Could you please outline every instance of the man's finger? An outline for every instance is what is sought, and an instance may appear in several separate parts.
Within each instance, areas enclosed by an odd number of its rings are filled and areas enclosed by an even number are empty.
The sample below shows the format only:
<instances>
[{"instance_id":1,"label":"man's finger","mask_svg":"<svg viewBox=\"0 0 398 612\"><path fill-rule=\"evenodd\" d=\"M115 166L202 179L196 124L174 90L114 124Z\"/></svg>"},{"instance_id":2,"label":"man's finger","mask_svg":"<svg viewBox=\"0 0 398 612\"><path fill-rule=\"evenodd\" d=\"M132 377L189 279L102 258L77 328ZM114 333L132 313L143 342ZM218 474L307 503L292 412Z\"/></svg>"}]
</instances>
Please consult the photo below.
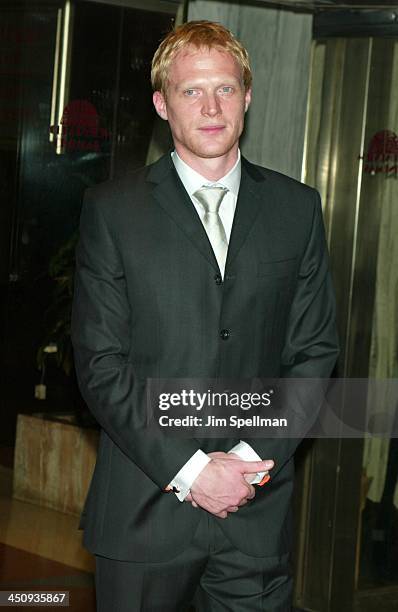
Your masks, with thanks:
<instances>
[{"instance_id":1,"label":"man's finger","mask_svg":"<svg viewBox=\"0 0 398 612\"><path fill-rule=\"evenodd\" d=\"M242 473L246 474L247 473L254 473L267 471L273 468L274 464L273 460L264 460L262 461L241 461L240 469Z\"/></svg>"},{"instance_id":2,"label":"man's finger","mask_svg":"<svg viewBox=\"0 0 398 612\"><path fill-rule=\"evenodd\" d=\"M219 513L215 513L215 515L216 517L224 519L227 518L228 514L227 511L223 511Z\"/></svg>"},{"instance_id":3,"label":"man's finger","mask_svg":"<svg viewBox=\"0 0 398 612\"><path fill-rule=\"evenodd\" d=\"M246 496L248 500L250 500L254 498L256 492L254 486L250 484L249 486L248 484L249 490L249 494Z\"/></svg>"},{"instance_id":4,"label":"man's finger","mask_svg":"<svg viewBox=\"0 0 398 612\"><path fill-rule=\"evenodd\" d=\"M188 493L184 501L191 502L192 506L197 509L198 505L193 499L191 493Z\"/></svg>"},{"instance_id":5,"label":"man's finger","mask_svg":"<svg viewBox=\"0 0 398 612\"><path fill-rule=\"evenodd\" d=\"M238 505L241 506L245 505L255 497L255 492L256 494L254 487L251 487L250 491L247 496L242 499Z\"/></svg>"}]
</instances>

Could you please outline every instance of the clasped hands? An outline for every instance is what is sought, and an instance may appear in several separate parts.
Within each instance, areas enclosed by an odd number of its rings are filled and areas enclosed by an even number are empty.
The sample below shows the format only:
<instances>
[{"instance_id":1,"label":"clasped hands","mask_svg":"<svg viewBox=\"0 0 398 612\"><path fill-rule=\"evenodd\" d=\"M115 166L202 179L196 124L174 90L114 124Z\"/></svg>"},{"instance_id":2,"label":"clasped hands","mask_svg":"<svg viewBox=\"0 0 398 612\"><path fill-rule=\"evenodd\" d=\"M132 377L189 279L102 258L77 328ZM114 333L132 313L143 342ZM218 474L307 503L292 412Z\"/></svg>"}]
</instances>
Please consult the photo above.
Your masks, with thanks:
<instances>
[{"instance_id":1,"label":"clasped hands","mask_svg":"<svg viewBox=\"0 0 398 612\"><path fill-rule=\"evenodd\" d=\"M235 453L213 452L208 454L211 460L195 480L191 486L190 492L184 500L191 503L195 507L200 507L220 518L226 518L229 512L236 512L255 496L255 488L250 483L256 474L271 469L274 465L273 460L253 461L244 461Z\"/></svg>"}]
</instances>

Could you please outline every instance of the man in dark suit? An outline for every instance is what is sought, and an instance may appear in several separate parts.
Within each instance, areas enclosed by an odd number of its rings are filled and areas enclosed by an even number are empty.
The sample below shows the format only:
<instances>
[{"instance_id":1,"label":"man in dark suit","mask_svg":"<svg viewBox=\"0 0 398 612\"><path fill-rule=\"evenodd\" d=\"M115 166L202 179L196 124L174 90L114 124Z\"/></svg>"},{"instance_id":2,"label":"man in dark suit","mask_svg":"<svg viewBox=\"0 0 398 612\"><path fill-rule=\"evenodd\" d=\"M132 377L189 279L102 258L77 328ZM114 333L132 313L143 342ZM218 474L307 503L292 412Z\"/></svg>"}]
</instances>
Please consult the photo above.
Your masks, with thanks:
<instances>
[{"instance_id":1,"label":"man in dark suit","mask_svg":"<svg viewBox=\"0 0 398 612\"><path fill-rule=\"evenodd\" d=\"M168 35L157 50L152 64L153 100L158 115L169 122L176 149L150 166L88 190L82 212L72 330L78 376L83 396L102 428L96 466L82 519L85 545L95 554L98 611L183 612L193 599L198 612L285 612L291 608L291 498L293 486L293 455L299 439L174 438L146 427L145 402L148 378L325 378L330 374L338 354L333 293L330 280L319 196L314 190L280 174L255 166L240 156L238 145L251 95L251 75L247 52L225 27L209 22L189 22Z\"/></svg>"}]
</instances>

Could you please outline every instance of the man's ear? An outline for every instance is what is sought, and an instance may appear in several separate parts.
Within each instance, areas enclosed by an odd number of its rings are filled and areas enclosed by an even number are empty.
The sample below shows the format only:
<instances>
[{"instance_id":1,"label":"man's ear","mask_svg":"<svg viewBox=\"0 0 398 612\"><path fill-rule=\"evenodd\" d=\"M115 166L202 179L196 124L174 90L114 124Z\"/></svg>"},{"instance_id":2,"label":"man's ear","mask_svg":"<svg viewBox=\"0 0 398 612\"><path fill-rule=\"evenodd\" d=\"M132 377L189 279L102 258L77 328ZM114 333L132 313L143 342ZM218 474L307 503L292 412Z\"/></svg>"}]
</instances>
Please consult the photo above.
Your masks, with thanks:
<instances>
[{"instance_id":1,"label":"man's ear","mask_svg":"<svg viewBox=\"0 0 398 612\"><path fill-rule=\"evenodd\" d=\"M252 91L251 88L247 90L245 94L245 111L246 113L250 105L251 101L251 95Z\"/></svg>"},{"instance_id":2,"label":"man's ear","mask_svg":"<svg viewBox=\"0 0 398 612\"><path fill-rule=\"evenodd\" d=\"M163 120L167 120L168 118L166 101L164 95L159 91L155 91L153 94L153 103L155 107L157 113Z\"/></svg>"}]
</instances>

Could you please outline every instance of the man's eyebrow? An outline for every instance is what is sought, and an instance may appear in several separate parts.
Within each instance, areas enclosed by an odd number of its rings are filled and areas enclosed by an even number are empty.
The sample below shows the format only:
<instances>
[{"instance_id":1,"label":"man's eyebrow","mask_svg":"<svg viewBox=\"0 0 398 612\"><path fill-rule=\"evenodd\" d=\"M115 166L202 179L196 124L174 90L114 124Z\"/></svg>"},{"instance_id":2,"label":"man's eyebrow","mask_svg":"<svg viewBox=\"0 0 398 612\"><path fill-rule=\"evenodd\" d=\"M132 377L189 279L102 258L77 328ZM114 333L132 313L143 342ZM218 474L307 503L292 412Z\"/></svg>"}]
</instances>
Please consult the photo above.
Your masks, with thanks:
<instances>
[{"instance_id":1,"label":"man's eyebrow","mask_svg":"<svg viewBox=\"0 0 398 612\"><path fill-rule=\"evenodd\" d=\"M202 86L207 84L207 79L202 79L197 79L187 80L182 82L176 83L174 85L176 89L192 89L199 88ZM235 77L230 76L223 78L217 79L216 86L230 85L235 84L241 84L242 80Z\"/></svg>"}]
</instances>

